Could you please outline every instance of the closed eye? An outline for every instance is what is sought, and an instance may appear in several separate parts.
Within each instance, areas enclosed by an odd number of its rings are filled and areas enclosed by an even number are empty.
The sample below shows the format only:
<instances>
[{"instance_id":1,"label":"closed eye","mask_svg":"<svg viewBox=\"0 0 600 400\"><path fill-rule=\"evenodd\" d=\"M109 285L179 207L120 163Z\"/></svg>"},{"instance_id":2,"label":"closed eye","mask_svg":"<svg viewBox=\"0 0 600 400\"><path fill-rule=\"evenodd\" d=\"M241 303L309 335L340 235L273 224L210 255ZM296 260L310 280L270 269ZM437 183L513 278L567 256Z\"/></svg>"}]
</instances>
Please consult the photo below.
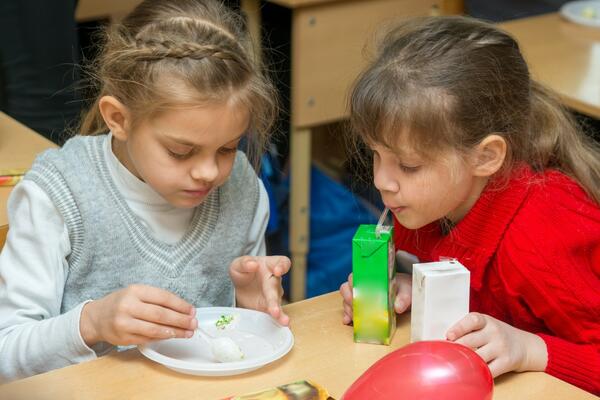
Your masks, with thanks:
<instances>
[{"instance_id":1,"label":"closed eye","mask_svg":"<svg viewBox=\"0 0 600 400\"><path fill-rule=\"evenodd\" d=\"M224 155L233 154L237 152L237 147L230 148L228 147L224 147L219 149L219 153L224 154Z\"/></svg>"},{"instance_id":2,"label":"closed eye","mask_svg":"<svg viewBox=\"0 0 600 400\"><path fill-rule=\"evenodd\" d=\"M402 165L402 164L399 166L402 171L409 174L418 172L420 170L421 166L412 166Z\"/></svg>"},{"instance_id":3,"label":"closed eye","mask_svg":"<svg viewBox=\"0 0 600 400\"><path fill-rule=\"evenodd\" d=\"M167 149L168 154L172 157L179 160L188 158L192 153L192 151L190 151L185 153L181 153L175 152L169 149Z\"/></svg>"}]
</instances>

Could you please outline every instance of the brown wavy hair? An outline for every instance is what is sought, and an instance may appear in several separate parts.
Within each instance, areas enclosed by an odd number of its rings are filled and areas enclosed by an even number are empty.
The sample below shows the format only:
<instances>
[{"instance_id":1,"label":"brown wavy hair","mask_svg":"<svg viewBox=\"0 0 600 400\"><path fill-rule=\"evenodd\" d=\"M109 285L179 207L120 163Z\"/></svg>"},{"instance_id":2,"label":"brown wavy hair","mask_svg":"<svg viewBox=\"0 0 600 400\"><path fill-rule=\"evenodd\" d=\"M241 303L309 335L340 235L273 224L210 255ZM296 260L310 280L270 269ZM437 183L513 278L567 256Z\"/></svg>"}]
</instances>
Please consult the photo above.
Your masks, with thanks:
<instances>
[{"instance_id":1,"label":"brown wavy hair","mask_svg":"<svg viewBox=\"0 0 600 400\"><path fill-rule=\"evenodd\" d=\"M240 16L219 2L211 0L145 0L119 23L110 26L101 34L102 48L98 58L89 68L91 84L96 94L90 108L83 116L79 130L81 135L94 135L106 133L108 129L99 111L98 102L101 97L107 95L114 96L130 110L134 118L133 124L164 110L224 101L233 96L249 109L251 118L249 140L251 157L256 166L266 143L277 112L277 96L273 85L256 62L249 35Z\"/></svg>"},{"instance_id":2,"label":"brown wavy hair","mask_svg":"<svg viewBox=\"0 0 600 400\"><path fill-rule=\"evenodd\" d=\"M408 143L418 152L431 158L448 150L457 150L464 155L488 135L494 133L502 136L508 144L507 157L500 172L506 176L517 163L527 163L536 171L552 168L557 169L577 180L594 200L600 204L600 150L598 144L583 133L570 113L565 110L551 93L539 84L532 80L517 43L511 36L492 24L465 17L447 16L406 20L397 25L384 37L376 57L357 79L350 95L350 120L353 144L359 146L367 142L383 143L393 148L397 142L399 132L407 133Z\"/></svg>"}]
</instances>

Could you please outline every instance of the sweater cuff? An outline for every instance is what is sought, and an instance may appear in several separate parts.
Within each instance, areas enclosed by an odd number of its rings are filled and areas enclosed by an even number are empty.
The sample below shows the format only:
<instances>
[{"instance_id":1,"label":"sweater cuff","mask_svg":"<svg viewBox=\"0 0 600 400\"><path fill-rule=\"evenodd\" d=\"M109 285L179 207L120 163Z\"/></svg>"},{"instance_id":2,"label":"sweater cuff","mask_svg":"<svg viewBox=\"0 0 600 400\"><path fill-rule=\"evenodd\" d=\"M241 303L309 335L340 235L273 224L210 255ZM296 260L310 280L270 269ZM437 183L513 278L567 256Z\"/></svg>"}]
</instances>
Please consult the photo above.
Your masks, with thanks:
<instances>
[{"instance_id":1,"label":"sweater cuff","mask_svg":"<svg viewBox=\"0 0 600 400\"><path fill-rule=\"evenodd\" d=\"M589 344L576 344L557 337L543 334L538 335L546 343L548 355L548 360L545 372L556 377L597 395L600 395L600 354L596 346Z\"/></svg>"},{"instance_id":2,"label":"sweater cuff","mask_svg":"<svg viewBox=\"0 0 600 400\"><path fill-rule=\"evenodd\" d=\"M73 340L75 351L81 356L79 362L96 358L97 356L101 356L111 351L115 347L107 343L101 342L91 347L87 345L81 335L80 324L81 314L84 306L93 300L86 300L71 310L76 316L74 319L71 331L74 337Z\"/></svg>"}]
</instances>

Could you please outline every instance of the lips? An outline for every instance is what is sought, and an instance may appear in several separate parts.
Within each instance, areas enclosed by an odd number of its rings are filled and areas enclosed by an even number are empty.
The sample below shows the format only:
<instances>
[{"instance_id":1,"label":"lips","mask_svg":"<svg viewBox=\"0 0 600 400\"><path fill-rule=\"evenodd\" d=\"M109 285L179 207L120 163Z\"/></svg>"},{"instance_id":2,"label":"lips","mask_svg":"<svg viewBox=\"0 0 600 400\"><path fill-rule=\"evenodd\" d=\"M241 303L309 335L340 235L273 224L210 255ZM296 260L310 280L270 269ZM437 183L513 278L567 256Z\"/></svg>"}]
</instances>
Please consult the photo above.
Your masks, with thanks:
<instances>
[{"instance_id":1,"label":"lips","mask_svg":"<svg viewBox=\"0 0 600 400\"><path fill-rule=\"evenodd\" d=\"M404 206L395 206L386 204L385 206L390 209L391 212L394 213L398 213L402 211L407 208Z\"/></svg>"},{"instance_id":2,"label":"lips","mask_svg":"<svg viewBox=\"0 0 600 400\"><path fill-rule=\"evenodd\" d=\"M212 188L201 188L203 189L198 189L184 190L185 193L192 196L196 197L200 197L205 196L209 193Z\"/></svg>"}]
</instances>

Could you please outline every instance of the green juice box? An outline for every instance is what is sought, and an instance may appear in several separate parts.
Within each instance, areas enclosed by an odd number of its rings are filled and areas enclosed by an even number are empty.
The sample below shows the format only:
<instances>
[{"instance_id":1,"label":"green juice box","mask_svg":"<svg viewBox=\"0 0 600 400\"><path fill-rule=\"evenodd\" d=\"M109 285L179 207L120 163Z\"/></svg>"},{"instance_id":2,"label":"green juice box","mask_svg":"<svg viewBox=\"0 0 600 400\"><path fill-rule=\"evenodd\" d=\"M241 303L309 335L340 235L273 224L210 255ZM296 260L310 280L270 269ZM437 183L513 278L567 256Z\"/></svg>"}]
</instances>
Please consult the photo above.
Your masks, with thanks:
<instances>
[{"instance_id":1,"label":"green juice box","mask_svg":"<svg viewBox=\"0 0 600 400\"><path fill-rule=\"evenodd\" d=\"M396 315L393 307L396 291L394 283L395 267L394 258L395 256L392 227L385 227L377 234L375 225L364 225L359 226L352 240L353 301L353 311L354 341L359 342L389 345L396 327Z\"/></svg>"}]
</instances>

